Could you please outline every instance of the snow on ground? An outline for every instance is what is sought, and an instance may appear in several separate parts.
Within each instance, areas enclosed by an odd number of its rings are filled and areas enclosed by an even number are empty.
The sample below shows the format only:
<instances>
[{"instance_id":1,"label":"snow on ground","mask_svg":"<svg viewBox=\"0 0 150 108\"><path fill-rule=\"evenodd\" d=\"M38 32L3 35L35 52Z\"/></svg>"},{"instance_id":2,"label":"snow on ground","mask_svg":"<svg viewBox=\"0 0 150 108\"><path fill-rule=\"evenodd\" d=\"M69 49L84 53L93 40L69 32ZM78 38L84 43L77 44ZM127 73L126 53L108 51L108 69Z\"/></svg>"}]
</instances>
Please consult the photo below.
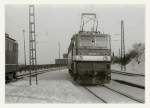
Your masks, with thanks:
<instances>
[{"instance_id":1,"label":"snow on ground","mask_svg":"<svg viewBox=\"0 0 150 108\"><path fill-rule=\"evenodd\" d=\"M101 101L81 86L76 84L72 81L72 79L68 73L68 70L66 69L62 70L60 70L50 71L46 73L38 75L38 85L35 84L35 78L32 78L32 86L29 86L29 78L27 77L21 80L7 84L6 83L5 90L5 102L8 103L102 103L102 101ZM136 101L134 101L110 91L103 87L91 86L91 90L92 89L101 97L107 100L108 102L113 103L132 103ZM144 91L133 89L133 87L128 87L125 85L120 84L113 82L109 83L111 84L107 84L110 86L123 91L128 94L132 94L137 96L138 98L143 100L144 96Z\"/></svg>"},{"instance_id":2,"label":"snow on ground","mask_svg":"<svg viewBox=\"0 0 150 108\"><path fill-rule=\"evenodd\" d=\"M145 86L145 78L140 76L130 76L122 75L113 73L111 74L112 78L112 79L119 80L123 81L128 82L142 86Z\"/></svg>"},{"instance_id":3,"label":"snow on ground","mask_svg":"<svg viewBox=\"0 0 150 108\"><path fill-rule=\"evenodd\" d=\"M145 74L145 58L144 53L140 56L140 60L138 61L140 61L139 65L136 59L134 59L128 64L127 64L126 68L127 66L127 71L132 72L138 73L141 74Z\"/></svg>"},{"instance_id":4,"label":"snow on ground","mask_svg":"<svg viewBox=\"0 0 150 108\"><path fill-rule=\"evenodd\" d=\"M145 74L145 56L144 49L142 49L138 48L140 49L139 54L139 56L134 58L135 59L132 59L130 63L126 65L126 72L128 72L140 74ZM117 70L121 70L121 68L119 64L113 64L111 68Z\"/></svg>"},{"instance_id":5,"label":"snow on ground","mask_svg":"<svg viewBox=\"0 0 150 108\"><path fill-rule=\"evenodd\" d=\"M144 48L141 48L141 47L137 49L138 52L138 56L131 60L126 66L126 72L140 74L145 74L145 59ZM136 77L132 76L118 75L119 74L112 73L112 79L116 79L126 81L131 83L136 84L143 86L145 86L145 78L143 77L134 76ZM121 68L119 64L113 64L111 67L112 70L119 70L120 72Z\"/></svg>"},{"instance_id":6,"label":"snow on ground","mask_svg":"<svg viewBox=\"0 0 150 108\"><path fill-rule=\"evenodd\" d=\"M145 98L145 90L143 89L141 89L134 87L122 84L120 84L114 81L111 81L111 83L106 85L111 88L119 91L123 93L127 94L136 98L137 99L143 100L144 102Z\"/></svg>"},{"instance_id":7,"label":"snow on ground","mask_svg":"<svg viewBox=\"0 0 150 108\"><path fill-rule=\"evenodd\" d=\"M82 87L80 86L76 86L71 82L70 77L67 70L66 69L64 70L54 71L39 75L38 77L39 81L39 85L35 85L35 79L32 79L32 86L29 86L29 83L28 78L21 80L20 80L16 82L10 83L6 85L6 92L5 90L6 95L5 99L6 103L98 103L101 101L99 100L87 91Z\"/></svg>"},{"instance_id":8,"label":"snow on ground","mask_svg":"<svg viewBox=\"0 0 150 108\"><path fill-rule=\"evenodd\" d=\"M112 91L113 90L110 90L102 86L96 87L98 86L94 86L92 87L88 87L90 90L100 97L102 97L102 99L103 99L109 103L137 103L137 102L122 95Z\"/></svg>"},{"instance_id":9,"label":"snow on ground","mask_svg":"<svg viewBox=\"0 0 150 108\"><path fill-rule=\"evenodd\" d=\"M142 62L139 64L134 60L133 60L128 64L126 66L126 72L140 74L145 74L145 64L146 63ZM117 70L121 71L121 66L118 64L114 64L110 67L112 68L110 69Z\"/></svg>"}]
</instances>

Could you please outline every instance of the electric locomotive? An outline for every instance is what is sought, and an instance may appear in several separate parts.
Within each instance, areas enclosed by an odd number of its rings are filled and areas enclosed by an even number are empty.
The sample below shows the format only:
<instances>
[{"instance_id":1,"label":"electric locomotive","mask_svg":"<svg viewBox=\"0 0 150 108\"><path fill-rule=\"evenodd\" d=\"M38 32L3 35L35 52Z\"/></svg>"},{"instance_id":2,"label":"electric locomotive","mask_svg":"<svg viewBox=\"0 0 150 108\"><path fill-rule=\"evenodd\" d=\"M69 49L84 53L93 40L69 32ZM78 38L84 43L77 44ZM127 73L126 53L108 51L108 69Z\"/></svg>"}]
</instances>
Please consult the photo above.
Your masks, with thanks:
<instances>
[{"instance_id":1,"label":"electric locomotive","mask_svg":"<svg viewBox=\"0 0 150 108\"><path fill-rule=\"evenodd\" d=\"M18 68L18 43L15 41L17 40L15 40L8 36L10 35L6 34L5 35L5 78L6 82L10 81L14 79L16 79L16 72Z\"/></svg>"},{"instance_id":2,"label":"electric locomotive","mask_svg":"<svg viewBox=\"0 0 150 108\"><path fill-rule=\"evenodd\" d=\"M80 84L102 84L109 83L111 79L111 44L110 35L102 33L96 30L88 31L83 30L83 27L84 25L81 26L82 29L78 33L73 35L71 39L70 45L68 49L68 67L70 75L72 76L74 80ZM94 15L94 18L96 18L95 16L97 15L94 14L93 14L86 13L82 14L82 19L84 15L87 16ZM93 20L96 21L95 19ZM91 20L91 17L90 18Z\"/></svg>"}]
</instances>

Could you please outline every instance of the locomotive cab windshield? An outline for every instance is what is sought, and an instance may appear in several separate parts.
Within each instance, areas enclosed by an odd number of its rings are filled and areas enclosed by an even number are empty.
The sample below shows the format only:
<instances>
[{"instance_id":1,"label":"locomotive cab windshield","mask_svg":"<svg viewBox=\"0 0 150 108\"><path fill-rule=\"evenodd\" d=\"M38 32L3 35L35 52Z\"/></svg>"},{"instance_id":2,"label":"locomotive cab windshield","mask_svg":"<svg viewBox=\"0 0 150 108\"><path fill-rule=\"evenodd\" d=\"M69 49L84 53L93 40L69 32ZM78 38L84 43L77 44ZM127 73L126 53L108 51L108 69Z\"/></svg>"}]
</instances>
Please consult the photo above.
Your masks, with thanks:
<instances>
[{"instance_id":1,"label":"locomotive cab windshield","mask_svg":"<svg viewBox=\"0 0 150 108\"><path fill-rule=\"evenodd\" d=\"M79 47L88 47L91 48L89 47L95 48L110 49L109 36L101 34L100 34L96 36L94 35L81 35L79 38Z\"/></svg>"},{"instance_id":2,"label":"locomotive cab windshield","mask_svg":"<svg viewBox=\"0 0 150 108\"><path fill-rule=\"evenodd\" d=\"M82 60L90 61L88 60L93 61L104 61L104 58L107 58L107 61L110 61L111 59L110 54L111 56L111 49L110 40L110 36L106 34L95 33L94 35L90 33L87 32L85 36L85 32L84 35L81 33L76 36L77 40L76 38L77 43L76 48L77 49L76 52L76 56L74 56L74 60L79 61L84 61Z\"/></svg>"}]
</instances>

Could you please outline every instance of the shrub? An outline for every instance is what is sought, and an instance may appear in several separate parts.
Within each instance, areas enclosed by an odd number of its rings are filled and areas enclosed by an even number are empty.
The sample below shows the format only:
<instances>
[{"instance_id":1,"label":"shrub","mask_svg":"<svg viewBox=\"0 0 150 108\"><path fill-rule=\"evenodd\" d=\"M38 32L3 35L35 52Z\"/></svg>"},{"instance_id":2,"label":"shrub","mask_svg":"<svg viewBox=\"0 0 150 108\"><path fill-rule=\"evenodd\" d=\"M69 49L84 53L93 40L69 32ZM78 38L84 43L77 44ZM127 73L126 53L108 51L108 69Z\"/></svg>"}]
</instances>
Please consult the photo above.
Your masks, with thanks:
<instances>
[{"instance_id":1,"label":"shrub","mask_svg":"<svg viewBox=\"0 0 150 108\"><path fill-rule=\"evenodd\" d=\"M140 43L137 43L133 44L132 50L130 50L125 56L125 57L124 61L125 59L124 63L127 64L134 58L135 58L135 60L139 63L140 63L139 59L141 55L144 51L145 47L144 48L144 44ZM121 57L113 56L112 59L112 63L117 63L121 64Z\"/></svg>"}]
</instances>

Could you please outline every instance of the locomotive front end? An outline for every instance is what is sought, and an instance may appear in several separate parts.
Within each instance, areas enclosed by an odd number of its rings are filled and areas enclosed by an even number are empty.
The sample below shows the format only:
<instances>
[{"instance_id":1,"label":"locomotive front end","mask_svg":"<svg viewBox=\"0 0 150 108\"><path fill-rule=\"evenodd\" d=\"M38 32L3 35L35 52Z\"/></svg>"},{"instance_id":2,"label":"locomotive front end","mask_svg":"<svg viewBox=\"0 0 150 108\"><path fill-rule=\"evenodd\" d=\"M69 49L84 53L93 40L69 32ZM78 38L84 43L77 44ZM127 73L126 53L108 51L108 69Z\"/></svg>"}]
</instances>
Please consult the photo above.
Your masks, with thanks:
<instances>
[{"instance_id":1,"label":"locomotive front end","mask_svg":"<svg viewBox=\"0 0 150 108\"><path fill-rule=\"evenodd\" d=\"M100 84L109 83L111 79L111 70L110 72L111 64L111 53L110 40L110 36L105 34L96 33L88 32L84 33L82 33L78 35L77 39L76 54L77 55L73 56L73 60L74 60L76 65L75 66L74 68L76 68L77 80L80 84Z\"/></svg>"}]
</instances>

